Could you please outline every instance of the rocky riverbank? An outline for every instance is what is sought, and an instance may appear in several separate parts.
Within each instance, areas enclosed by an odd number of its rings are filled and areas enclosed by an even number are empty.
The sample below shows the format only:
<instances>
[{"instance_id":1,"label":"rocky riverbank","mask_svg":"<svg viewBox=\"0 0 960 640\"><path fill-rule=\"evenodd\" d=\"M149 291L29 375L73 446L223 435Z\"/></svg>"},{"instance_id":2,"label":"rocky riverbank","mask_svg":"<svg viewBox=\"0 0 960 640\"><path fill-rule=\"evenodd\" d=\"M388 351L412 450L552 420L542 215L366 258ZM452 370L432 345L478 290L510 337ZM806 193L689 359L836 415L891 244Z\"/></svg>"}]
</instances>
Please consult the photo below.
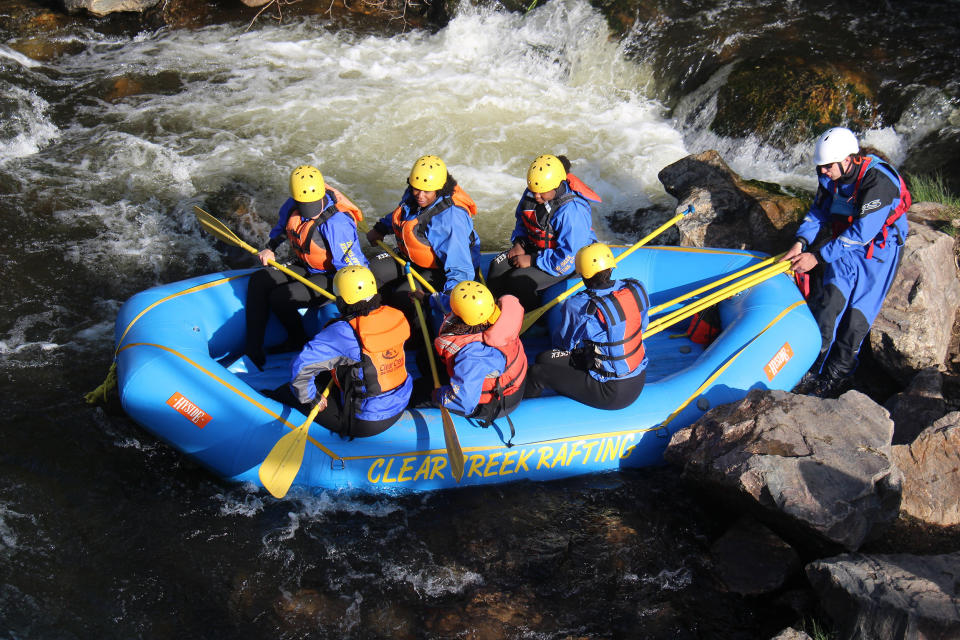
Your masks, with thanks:
<instances>
[{"instance_id":1,"label":"rocky riverbank","mask_svg":"<svg viewBox=\"0 0 960 640\"><path fill-rule=\"evenodd\" d=\"M674 434L665 456L682 470L682 477L705 496L743 515L713 546L718 577L734 593L783 597L797 604L797 616L827 615L844 639L957 638L960 634L960 396L957 392L957 337L954 330L960 296L954 237L943 232L942 208L933 203L916 203L909 213L911 228L896 281L873 328L852 390L833 400L755 389L740 403L714 408L695 424ZM694 203L698 214L678 227L676 241L685 246L736 246L776 253L785 248L804 210L795 196L776 193L776 187L745 183L713 151L679 160L659 173L666 189L679 199L678 211ZM796 629L781 637L804 637Z\"/></svg>"}]
</instances>

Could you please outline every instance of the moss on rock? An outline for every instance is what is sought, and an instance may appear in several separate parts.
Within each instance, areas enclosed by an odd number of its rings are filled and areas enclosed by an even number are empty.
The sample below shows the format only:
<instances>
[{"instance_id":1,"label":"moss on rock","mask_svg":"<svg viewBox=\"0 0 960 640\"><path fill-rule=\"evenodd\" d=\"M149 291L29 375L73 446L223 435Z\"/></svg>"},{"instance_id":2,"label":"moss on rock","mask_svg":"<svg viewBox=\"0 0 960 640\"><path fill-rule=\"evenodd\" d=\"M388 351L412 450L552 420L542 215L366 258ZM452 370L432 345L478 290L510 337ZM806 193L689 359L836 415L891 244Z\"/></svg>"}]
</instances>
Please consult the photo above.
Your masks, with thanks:
<instances>
[{"instance_id":1,"label":"moss on rock","mask_svg":"<svg viewBox=\"0 0 960 640\"><path fill-rule=\"evenodd\" d=\"M855 129L864 129L877 124L879 120L873 92L861 74L828 64L813 64L801 58L789 57L740 61L735 67L717 97L717 112L710 129L719 135L734 137L756 136L764 140L781 144L796 144L809 140L831 126L842 124Z\"/></svg>"}]
</instances>

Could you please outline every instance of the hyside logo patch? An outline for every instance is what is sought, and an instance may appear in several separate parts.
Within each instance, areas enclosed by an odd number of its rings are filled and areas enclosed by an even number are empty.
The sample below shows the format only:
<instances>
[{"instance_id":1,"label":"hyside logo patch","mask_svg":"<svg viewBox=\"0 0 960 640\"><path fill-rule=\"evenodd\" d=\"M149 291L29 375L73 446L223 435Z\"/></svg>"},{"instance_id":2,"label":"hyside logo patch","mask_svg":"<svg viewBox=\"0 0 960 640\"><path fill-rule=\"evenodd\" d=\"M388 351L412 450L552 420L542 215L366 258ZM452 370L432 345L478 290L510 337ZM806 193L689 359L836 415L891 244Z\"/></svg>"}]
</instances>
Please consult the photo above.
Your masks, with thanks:
<instances>
[{"instance_id":1,"label":"hyside logo patch","mask_svg":"<svg viewBox=\"0 0 960 640\"><path fill-rule=\"evenodd\" d=\"M178 392L176 392L167 400L167 404L173 408L186 418L195 424L197 427L201 429L213 418L201 409L195 404Z\"/></svg>"},{"instance_id":2,"label":"hyside logo patch","mask_svg":"<svg viewBox=\"0 0 960 640\"><path fill-rule=\"evenodd\" d=\"M881 206L881 202L878 198L862 205L861 214L865 214L868 212L878 208Z\"/></svg>"},{"instance_id":3,"label":"hyside logo patch","mask_svg":"<svg viewBox=\"0 0 960 640\"><path fill-rule=\"evenodd\" d=\"M772 381L773 379L794 355L789 343L785 343L774 355L768 363L763 367L768 380Z\"/></svg>"}]
</instances>

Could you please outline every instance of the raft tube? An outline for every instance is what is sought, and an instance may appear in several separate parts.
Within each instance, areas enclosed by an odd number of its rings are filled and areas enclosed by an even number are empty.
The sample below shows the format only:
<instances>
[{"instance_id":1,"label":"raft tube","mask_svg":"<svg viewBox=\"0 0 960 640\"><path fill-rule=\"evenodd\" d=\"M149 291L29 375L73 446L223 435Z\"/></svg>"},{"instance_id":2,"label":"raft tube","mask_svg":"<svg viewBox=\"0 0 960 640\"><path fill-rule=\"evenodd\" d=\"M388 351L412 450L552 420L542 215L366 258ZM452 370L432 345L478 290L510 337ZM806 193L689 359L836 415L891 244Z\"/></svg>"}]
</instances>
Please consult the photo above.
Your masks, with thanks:
<instances>
[{"instance_id":1,"label":"raft tube","mask_svg":"<svg viewBox=\"0 0 960 640\"><path fill-rule=\"evenodd\" d=\"M524 400L510 416L517 433L512 437L505 418L486 428L477 421L452 415L467 464L459 484L450 473L439 409L409 408L396 424L378 436L348 440L312 424L304 458L294 484L294 489L346 489L377 493L415 492L525 480L551 480L578 475L659 464L671 434L699 419L711 407L740 400L753 388L791 390L815 360L821 342L817 325L792 279L782 273L719 303L722 332L707 348L682 336L687 321L644 340L649 361L646 386L638 400L623 410L603 411L555 394ZM118 387L126 414L150 432L228 481L260 485L258 467L281 437L304 422L305 415L260 393L288 382L291 354L272 355L262 373L241 356L245 332L244 305L248 279L253 269L210 274L146 290L132 297L120 310L116 324ZM763 260L764 255L736 250L645 246L624 258L613 276L637 278L645 284L654 306ZM523 338L530 360L547 347L547 328L535 325ZM335 310L332 304L306 314L305 325L314 332ZM285 336L277 320L271 318L266 344L280 344ZM575 277L548 290L543 300L549 300L580 280ZM546 315L547 324L558 322L559 308Z\"/></svg>"}]
</instances>

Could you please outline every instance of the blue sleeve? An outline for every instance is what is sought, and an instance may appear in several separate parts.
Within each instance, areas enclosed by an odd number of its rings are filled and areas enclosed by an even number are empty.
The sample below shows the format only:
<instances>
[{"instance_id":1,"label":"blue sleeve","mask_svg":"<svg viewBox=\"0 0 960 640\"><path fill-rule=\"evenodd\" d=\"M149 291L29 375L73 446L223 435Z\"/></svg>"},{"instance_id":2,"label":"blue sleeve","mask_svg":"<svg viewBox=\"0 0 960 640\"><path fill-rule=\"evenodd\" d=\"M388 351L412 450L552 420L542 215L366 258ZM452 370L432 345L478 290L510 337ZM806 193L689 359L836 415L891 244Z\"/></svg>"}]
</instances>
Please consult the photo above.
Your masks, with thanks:
<instances>
[{"instance_id":1,"label":"blue sleeve","mask_svg":"<svg viewBox=\"0 0 960 640\"><path fill-rule=\"evenodd\" d=\"M316 397L317 391L314 378L319 374L345 364L354 364L360 361L361 356L359 344L347 322L337 322L318 332L291 363L291 378L290 387L299 402L308 403Z\"/></svg>"},{"instance_id":2,"label":"blue sleeve","mask_svg":"<svg viewBox=\"0 0 960 640\"><path fill-rule=\"evenodd\" d=\"M846 254L859 253L880 234L887 218L895 209L900 201L899 178L895 184L893 179L879 169L870 168L863 177L857 199L858 211L853 220L852 224L837 237L826 243L819 252L824 261L832 263Z\"/></svg>"},{"instance_id":3,"label":"blue sleeve","mask_svg":"<svg viewBox=\"0 0 960 640\"><path fill-rule=\"evenodd\" d=\"M444 268L445 278L444 293L448 293L460 282L474 279L475 273L471 240L474 234L473 224L468 213L462 208L454 206L431 220L427 233L427 237L434 252Z\"/></svg>"},{"instance_id":4,"label":"blue sleeve","mask_svg":"<svg viewBox=\"0 0 960 640\"><path fill-rule=\"evenodd\" d=\"M268 244L274 251L286 238L286 226L290 213L295 206L295 202L293 198L288 198L281 206L278 212L278 221L271 230L269 234L269 240Z\"/></svg>"},{"instance_id":5,"label":"blue sleeve","mask_svg":"<svg viewBox=\"0 0 960 640\"><path fill-rule=\"evenodd\" d=\"M518 203L515 212L516 221L515 223L515 227L511 236L511 245L521 238L527 238L527 233L522 221L522 207L526 194L525 190L524 195Z\"/></svg>"},{"instance_id":6,"label":"blue sleeve","mask_svg":"<svg viewBox=\"0 0 960 640\"><path fill-rule=\"evenodd\" d=\"M455 357L453 373L450 377L450 384L440 387L439 396L444 407L465 415L470 415L476 410L481 396L484 379L490 373L502 373L507 363L502 353L496 349L477 342L464 346Z\"/></svg>"},{"instance_id":7,"label":"blue sleeve","mask_svg":"<svg viewBox=\"0 0 960 640\"><path fill-rule=\"evenodd\" d=\"M368 262L361 250L357 229L349 213L337 212L321 225L320 230L331 252L333 267L338 270L346 266L367 266Z\"/></svg>"},{"instance_id":8,"label":"blue sleeve","mask_svg":"<svg viewBox=\"0 0 960 640\"><path fill-rule=\"evenodd\" d=\"M538 254L536 262L537 267L546 272L553 275L567 275L573 272L575 266L574 262L576 253L582 246L598 241L592 227L591 207L588 202L580 196L564 205L554 213L552 218L557 237L557 246L553 249L545 249Z\"/></svg>"}]
</instances>

